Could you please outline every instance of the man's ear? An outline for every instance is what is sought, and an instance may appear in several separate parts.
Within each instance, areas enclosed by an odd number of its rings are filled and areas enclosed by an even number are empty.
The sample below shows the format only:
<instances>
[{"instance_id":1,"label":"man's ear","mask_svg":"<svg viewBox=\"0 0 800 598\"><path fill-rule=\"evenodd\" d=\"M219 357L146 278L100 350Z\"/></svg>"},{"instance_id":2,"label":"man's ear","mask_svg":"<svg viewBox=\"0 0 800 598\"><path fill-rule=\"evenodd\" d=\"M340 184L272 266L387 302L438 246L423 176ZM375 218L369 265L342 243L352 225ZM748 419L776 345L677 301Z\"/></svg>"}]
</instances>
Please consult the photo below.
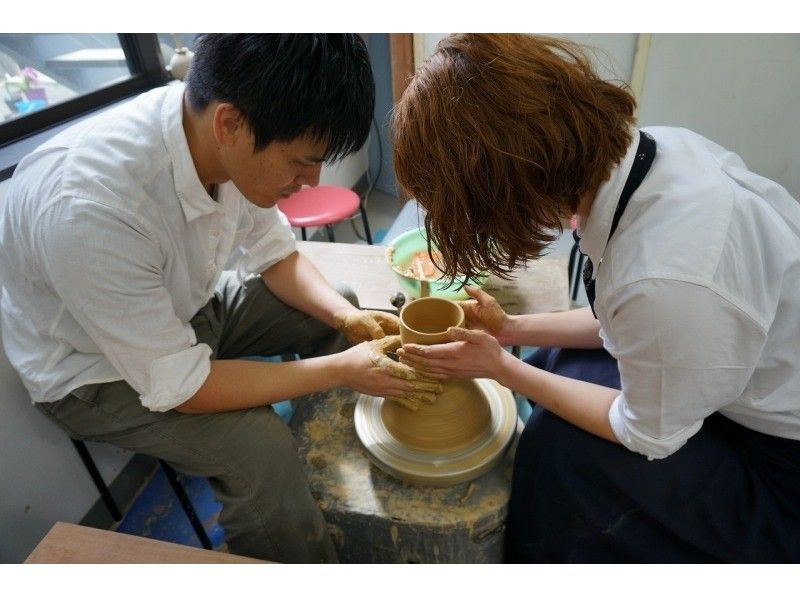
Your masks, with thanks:
<instances>
[{"instance_id":1,"label":"man's ear","mask_svg":"<svg viewBox=\"0 0 800 598\"><path fill-rule=\"evenodd\" d=\"M246 134L246 128L243 116L239 110L231 103L218 103L214 109L212 125L214 135L218 144L224 147L230 147L234 146L241 136Z\"/></svg>"}]
</instances>

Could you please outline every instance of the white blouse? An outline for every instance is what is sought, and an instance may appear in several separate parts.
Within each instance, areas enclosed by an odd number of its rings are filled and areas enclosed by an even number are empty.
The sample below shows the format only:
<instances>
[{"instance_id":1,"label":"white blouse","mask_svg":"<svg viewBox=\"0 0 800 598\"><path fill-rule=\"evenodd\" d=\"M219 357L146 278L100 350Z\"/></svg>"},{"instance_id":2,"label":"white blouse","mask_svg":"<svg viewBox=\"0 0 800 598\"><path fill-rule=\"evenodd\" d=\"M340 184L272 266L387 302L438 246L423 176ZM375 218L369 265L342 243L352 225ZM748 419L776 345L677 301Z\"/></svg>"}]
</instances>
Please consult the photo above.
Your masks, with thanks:
<instances>
[{"instance_id":1,"label":"white blouse","mask_svg":"<svg viewBox=\"0 0 800 598\"><path fill-rule=\"evenodd\" d=\"M702 427L704 418L717 411L744 426L771 435L800 440L800 204L781 186L749 171L738 156L687 129L647 127L657 143L657 154L649 173L631 199L610 242L606 243L617 201L633 161L638 134L618 168L601 187L585 222L579 223L580 247L593 260L597 294L595 306L605 348L618 360L623 388L608 412L611 426L620 443L650 458L663 458L677 450Z\"/></svg>"},{"instance_id":2,"label":"white blouse","mask_svg":"<svg viewBox=\"0 0 800 598\"><path fill-rule=\"evenodd\" d=\"M231 182L220 186L215 202L203 188L192 162L182 124L183 84L156 89L59 134L20 162L9 185L0 214L0 269L3 340L7 354L34 401L48 402L62 399L72 390L83 385L125 379L140 395L142 403L153 411L166 411L187 400L201 387L210 370L210 347L198 343L189 321L212 296L223 269L235 269L241 277L262 271L295 251L295 239L286 218L276 208L261 209L248 202Z\"/></svg>"}]
</instances>

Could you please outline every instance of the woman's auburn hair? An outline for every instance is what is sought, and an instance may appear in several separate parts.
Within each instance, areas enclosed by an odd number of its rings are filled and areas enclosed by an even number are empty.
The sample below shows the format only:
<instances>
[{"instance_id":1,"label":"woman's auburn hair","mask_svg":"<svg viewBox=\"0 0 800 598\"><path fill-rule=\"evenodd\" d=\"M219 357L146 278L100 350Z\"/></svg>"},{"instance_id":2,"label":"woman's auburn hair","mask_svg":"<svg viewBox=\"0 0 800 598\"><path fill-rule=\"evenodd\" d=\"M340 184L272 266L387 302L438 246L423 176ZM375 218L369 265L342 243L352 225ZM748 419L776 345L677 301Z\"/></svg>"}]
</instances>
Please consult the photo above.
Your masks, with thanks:
<instances>
[{"instance_id":1,"label":"woman's auburn hair","mask_svg":"<svg viewBox=\"0 0 800 598\"><path fill-rule=\"evenodd\" d=\"M597 189L624 155L631 141L636 102L629 92L596 76L582 46L556 38L523 34L451 34L440 41L433 55L418 70L396 106L393 117L394 170L402 194L415 198L427 212L424 222L428 238L441 252L441 267L448 279L491 272L503 278L524 261L540 257L547 245L562 232L562 220L576 212L580 196Z\"/></svg>"}]
</instances>

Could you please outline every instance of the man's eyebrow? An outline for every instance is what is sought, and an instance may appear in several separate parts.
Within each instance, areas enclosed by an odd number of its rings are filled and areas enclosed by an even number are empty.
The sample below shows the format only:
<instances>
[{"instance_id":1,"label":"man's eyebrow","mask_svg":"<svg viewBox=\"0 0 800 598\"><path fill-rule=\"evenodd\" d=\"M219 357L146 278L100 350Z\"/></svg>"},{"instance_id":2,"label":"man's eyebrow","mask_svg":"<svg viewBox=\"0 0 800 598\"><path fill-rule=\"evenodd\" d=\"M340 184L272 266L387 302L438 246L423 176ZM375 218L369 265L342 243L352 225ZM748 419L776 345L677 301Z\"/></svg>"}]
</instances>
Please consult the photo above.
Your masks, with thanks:
<instances>
[{"instance_id":1,"label":"man's eyebrow","mask_svg":"<svg viewBox=\"0 0 800 598\"><path fill-rule=\"evenodd\" d=\"M308 155L304 156L305 161L316 163L323 163L324 161L324 157L319 156L315 155Z\"/></svg>"}]
</instances>

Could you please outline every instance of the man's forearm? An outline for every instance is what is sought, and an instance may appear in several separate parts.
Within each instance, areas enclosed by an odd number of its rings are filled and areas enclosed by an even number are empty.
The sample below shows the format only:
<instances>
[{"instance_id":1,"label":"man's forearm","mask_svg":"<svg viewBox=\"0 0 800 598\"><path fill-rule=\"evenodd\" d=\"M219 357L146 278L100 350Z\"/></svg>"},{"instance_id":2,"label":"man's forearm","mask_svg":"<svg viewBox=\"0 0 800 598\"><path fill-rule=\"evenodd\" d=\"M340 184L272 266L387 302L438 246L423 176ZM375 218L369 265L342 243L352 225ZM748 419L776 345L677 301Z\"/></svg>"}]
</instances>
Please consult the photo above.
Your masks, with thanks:
<instances>
[{"instance_id":1,"label":"man's forearm","mask_svg":"<svg viewBox=\"0 0 800 598\"><path fill-rule=\"evenodd\" d=\"M341 385L337 357L333 355L281 363L241 360L212 360L210 372L206 380L194 396L174 409L183 413L209 413L258 407L311 393L330 389Z\"/></svg>"},{"instance_id":2,"label":"man's forearm","mask_svg":"<svg viewBox=\"0 0 800 598\"><path fill-rule=\"evenodd\" d=\"M509 316L508 332L504 334L503 340L508 344L544 347L554 347L592 349L602 347L602 342L599 336L600 325L587 307L564 312L533 314L514 316Z\"/></svg>"},{"instance_id":3,"label":"man's forearm","mask_svg":"<svg viewBox=\"0 0 800 598\"><path fill-rule=\"evenodd\" d=\"M333 315L342 310L354 309L352 305L331 286L310 260L298 252L294 252L262 273L262 278L270 291L287 304L321 321L329 326L333 326Z\"/></svg>"}]
</instances>

